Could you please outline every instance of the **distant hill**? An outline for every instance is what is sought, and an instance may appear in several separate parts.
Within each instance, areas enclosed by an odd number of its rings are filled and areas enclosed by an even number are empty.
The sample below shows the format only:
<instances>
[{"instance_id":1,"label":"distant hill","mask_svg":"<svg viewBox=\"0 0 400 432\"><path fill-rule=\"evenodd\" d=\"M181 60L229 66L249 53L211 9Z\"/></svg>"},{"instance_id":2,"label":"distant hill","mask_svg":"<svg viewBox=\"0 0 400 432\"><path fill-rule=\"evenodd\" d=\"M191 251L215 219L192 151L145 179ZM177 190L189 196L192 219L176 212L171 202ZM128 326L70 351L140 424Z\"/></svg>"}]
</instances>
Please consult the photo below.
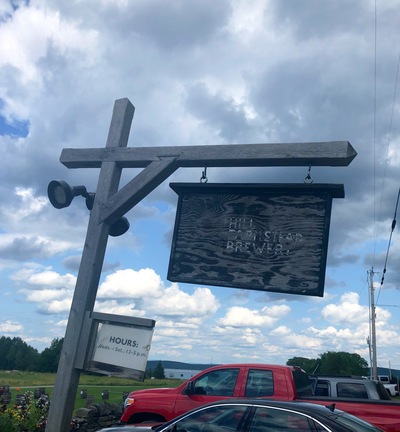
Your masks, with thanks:
<instances>
[{"instance_id":1,"label":"distant hill","mask_svg":"<svg viewBox=\"0 0 400 432\"><path fill-rule=\"evenodd\" d=\"M217 364L194 364L175 361L163 360L148 360L146 369L148 370L151 369L155 369L160 361L161 361L162 367L165 369L192 370L197 370L201 371Z\"/></svg>"},{"instance_id":2,"label":"distant hill","mask_svg":"<svg viewBox=\"0 0 400 432\"><path fill-rule=\"evenodd\" d=\"M157 366L160 361L164 369L189 370L197 370L201 371L208 368L212 366L216 366L216 364L196 364L180 362L176 361L162 360L148 360L146 369L148 370L150 369L154 370ZM400 370L386 368L382 367L377 368L378 375L390 375L393 377L400 377Z\"/></svg>"},{"instance_id":3,"label":"distant hill","mask_svg":"<svg viewBox=\"0 0 400 432\"><path fill-rule=\"evenodd\" d=\"M386 375L394 377L399 377L400 379L400 370L395 369L391 369L383 367L379 367L378 365L377 370L377 374L380 375Z\"/></svg>"}]
</instances>

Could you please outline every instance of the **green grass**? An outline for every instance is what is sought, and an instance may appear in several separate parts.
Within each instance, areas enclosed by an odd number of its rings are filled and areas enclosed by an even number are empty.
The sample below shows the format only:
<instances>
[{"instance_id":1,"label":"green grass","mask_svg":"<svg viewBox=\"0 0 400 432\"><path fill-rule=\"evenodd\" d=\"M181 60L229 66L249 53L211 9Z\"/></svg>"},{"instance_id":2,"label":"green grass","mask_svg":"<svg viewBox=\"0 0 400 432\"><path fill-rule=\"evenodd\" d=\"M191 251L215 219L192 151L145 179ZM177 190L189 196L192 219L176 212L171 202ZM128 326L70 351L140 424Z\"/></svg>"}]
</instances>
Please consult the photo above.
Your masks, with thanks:
<instances>
[{"instance_id":1,"label":"green grass","mask_svg":"<svg viewBox=\"0 0 400 432\"><path fill-rule=\"evenodd\" d=\"M75 409L86 406L88 400L81 397L81 391L85 389L88 396L92 396L95 403L103 402L102 391L108 390L109 397L106 402L113 403L119 403L123 402L123 394L140 389L162 387L176 387L183 382L179 380L169 379L149 379L141 382L126 378L121 378L81 374L75 402ZM0 371L0 386L9 386L11 395L11 403L13 403L17 394L22 394L28 391L33 391L39 387L43 387L51 399L53 392L56 374L32 372L16 372Z\"/></svg>"},{"instance_id":2,"label":"green grass","mask_svg":"<svg viewBox=\"0 0 400 432\"><path fill-rule=\"evenodd\" d=\"M179 380L169 379L149 379L142 382L136 381L126 378L121 378L81 374L75 402L75 409L86 406L88 400L81 398L81 392L84 388L88 395L93 397L95 403L102 402L102 392L108 389L109 397L108 402L113 403L122 403L124 393L139 389L163 387L176 387L183 382ZM17 394L21 394L30 391L34 392L35 388L44 387L51 400L56 374L31 372L10 372L0 371L0 387L5 385L10 387L12 404ZM398 396L395 400L400 400Z\"/></svg>"}]
</instances>

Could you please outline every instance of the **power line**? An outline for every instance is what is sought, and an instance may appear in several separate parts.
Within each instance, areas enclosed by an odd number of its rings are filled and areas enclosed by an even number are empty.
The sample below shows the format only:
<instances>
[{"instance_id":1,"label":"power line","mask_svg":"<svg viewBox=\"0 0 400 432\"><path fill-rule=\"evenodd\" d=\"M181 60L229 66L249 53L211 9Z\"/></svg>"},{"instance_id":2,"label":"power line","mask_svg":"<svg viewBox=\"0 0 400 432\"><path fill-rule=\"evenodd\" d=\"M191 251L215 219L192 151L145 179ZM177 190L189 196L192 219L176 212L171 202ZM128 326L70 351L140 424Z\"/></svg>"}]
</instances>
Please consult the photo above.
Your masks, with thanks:
<instances>
[{"instance_id":1,"label":"power line","mask_svg":"<svg viewBox=\"0 0 400 432\"><path fill-rule=\"evenodd\" d=\"M399 189L397 199L395 207L394 217L391 226L391 231L388 244L385 260L383 274L382 272L382 277L378 294L377 303L378 301L382 286L384 282L385 275L387 268L387 263L391 244L392 236L397 223L396 220L398 206L399 202L400 194L400 187Z\"/></svg>"},{"instance_id":2,"label":"power line","mask_svg":"<svg viewBox=\"0 0 400 432\"><path fill-rule=\"evenodd\" d=\"M386 171L388 163L389 155L389 149L391 142L393 119L395 109L397 90L398 82L399 78L400 64L400 52L399 52L395 82L394 89L394 93L393 98L391 115L389 127L388 140L386 150L386 155L384 167L382 186L381 200L380 204L379 213L379 219L380 221L381 212L383 201L383 193L385 184L386 176Z\"/></svg>"},{"instance_id":3,"label":"power line","mask_svg":"<svg viewBox=\"0 0 400 432\"><path fill-rule=\"evenodd\" d=\"M400 305L380 305L380 307L400 307Z\"/></svg>"},{"instance_id":4,"label":"power line","mask_svg":"<svg viewBox=\"0 0 400 432\"><path fill-rule=\"evenodd\" d=\"M375 0L374 21L374 89L373 112L373 183L374 205L374 243L373 258L373 262L375 261L376 243L377 236L376 203L376 128L377 106L377 0Z\"/></svg>"}]
</instances>

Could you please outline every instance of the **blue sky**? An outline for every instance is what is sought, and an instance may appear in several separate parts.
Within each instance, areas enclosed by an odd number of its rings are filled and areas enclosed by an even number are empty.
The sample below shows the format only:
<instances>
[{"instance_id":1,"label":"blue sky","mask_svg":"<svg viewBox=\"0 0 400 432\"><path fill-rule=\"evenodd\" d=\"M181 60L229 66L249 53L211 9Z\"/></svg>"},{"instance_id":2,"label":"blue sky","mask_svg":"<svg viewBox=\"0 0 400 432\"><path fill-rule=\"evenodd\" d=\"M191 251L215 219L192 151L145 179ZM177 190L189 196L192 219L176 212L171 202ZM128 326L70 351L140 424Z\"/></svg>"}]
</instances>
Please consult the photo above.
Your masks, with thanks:
<instances>
[{"instance_id":1,"label":"blue sky","mask_svg":"<svg viewBox=\"0 0 400 432\"><path fill-rule=\"evenodd\" d=\"M58 161L63 148L104 148L115 100L126 97L136 106L128 147L349 141L359 154L348 167L312 167L314 183L344 183L346 197L333 202L324 298L168 282L167 273L177 198L169 182L199 182L203 169L180 169L127 214L131 227L125 236L110 238L96 302L96 311L156 319L150 358L212 363L245 361L283 363L295 356L314 358L328 350L356 352L368 360L369 304L367 276L372 267L376 272L378 365L400 369L400 247L397 228L393 233L384 284L380 286L399 186L400 142L398 83L400 1L339 0L334 2L274 0L204 0L180 1L144 0L24 1L0 1L0 239L0 335L20 337L40 351L49 346L52 338L64 336L89 216L83 199L77 197L67 209L57 210L50 205L46 194L48 182L58 178L95 192L99 169L67 169ZM208 168L209 183L303 183L308 167L275 167L267 168ZM135 176L140 170L124 169L121 186Z\"/></svg>"}]
</instances>

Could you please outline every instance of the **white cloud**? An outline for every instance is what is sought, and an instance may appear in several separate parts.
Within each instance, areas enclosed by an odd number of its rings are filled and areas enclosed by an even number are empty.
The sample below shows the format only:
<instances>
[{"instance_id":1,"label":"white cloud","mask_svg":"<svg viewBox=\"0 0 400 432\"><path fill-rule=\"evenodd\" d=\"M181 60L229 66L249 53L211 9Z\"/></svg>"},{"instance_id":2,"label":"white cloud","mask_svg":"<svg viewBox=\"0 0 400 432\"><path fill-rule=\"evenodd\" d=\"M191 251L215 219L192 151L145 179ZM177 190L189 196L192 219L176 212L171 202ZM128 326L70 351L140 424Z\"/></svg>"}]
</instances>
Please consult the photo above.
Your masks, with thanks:
<instances>
[{"instance_id":1,"label":"white cloud","mask_svg":"<svg viewBox=\"0 0 400 432\"><path fill-rule=\"evenodd\" d=\"M291 334L292 332L292 330L288 327L284 325L282 325L278 327L272 330L271 329L270 335L274 336L283 337Z\"/></svg>"},{"instance_id":2,"label":"white cloud","mask_svg":"<svg viewBox=\"0 0 400 432\"><path fill-rule=\"evenodd\" d=\"M70 311L71 305L71 298L66 298L62 300L52 300L48 302L38 304L38 310L40 313L47 314L66 314Z\"/></svg>"},{"instance_id":3,"label":"white cloud","mask_svg":"<svg viewBox=\"0 0 400 432\"><path fill-rule=\"evenodd\" d=\"M0 331L1 333L10 334L19 333L24 330L24 328L22 324L17 322L14 322L7 320L6 321L0 322Z\"/></svg>"},{"instance_id":4,"label":"white cloud","mask_svg":"<svg viewBox=\"0 0 400 432\"><path fill-rule=\"evenodd\" d=\"M47 303L56 300L68 298L72 299L72 292L62 289L55 290L47 289L41 290L21 290L21 293L25 294L27 302L42 303Z\"/></svg>"},{"instance_id":5,"label":"white cloud","mask_svg":"<svg viewBox=\"0 0 400 432\"><path fill-rule=\"evenodd\" d=\"M71 291L74 289L77 277L69 273L62 275L51 269L39 269L34 266L30 267L28 266L18 271L13 273L11 277L16 282L25 289L36 289L40 288L43 290L48 290L48 293L56 289L60 292L60 290Z\"/></svg>"},{"instance_id":6,"label":"white cloud","mask_svg":"<svg viewBox=\"0 0 400 432\"><path fill-rule=\"evenodd\" d=\"M184 292L175 284L170 287L165 289L163 296L156 299L152 302L148 302L148 306L154 311L158 311L159 314L164 316L173 315L192 318L211 316L218 310L219 303L209 288L196 288L192 295Z\"/></svg>"},{"instance_id":7,"label":"white cloud","mask_svg":"<svg viewBox=\"0 0 400 432\"><path fill-rule=\"evenodd\" d=\"M113 314L124 316L145 317L145 311L135 309L133 304L122 304L115 300L107 300L105 301L96 301L94 309L97 313L98 312Z\"/></svg>"},{"instance_id":8,"label":"white cloud","mask_svg":"<svg viewBox=\"0 0 400 432\"><path fill-rule=\"evenodd\" d=\"M34 235L18 234L13 235L7 234L0 234L0 252L3 259L14 260L28 260L38 258L49 258L62 251L70 248L72 244Z\"/></svg>"},{"instance_id":9,"label":"white cloud","mask_svg":"<svg viewBox=\"0 0 400 432\"><path fill-rule=\"evenodd\" d=\"M125 306L124 310L129 310L129 315L136 312L135 302L140 303L140 308L147 314L153 313L163 316L181 316L187 321L196 320L199 325L197 318L212 315L217 311L219 304L215 297L208 288L198 288L191 294L186 293L179 288L177 284L173 284L169 287L165 287L159 275L153 269L143 269L136 271L129 269L124 270L119 270L112 274L107 276L105 280L101 285L98 294L98 300L109 298L118 299L128 299L132 300L130 306ZM99 302L98 307L105 309L100 305L108 303Z\"/></svg>"},{"instance_id":10,"label":"white cloud","mask_svg":"<svg viewBox=\"0 0 400 432\"><path fill-rule=\"evenodd\" d=\"M398 138L393 141L389 139L388 140L388 160L389 164L397 168L400 164L400 139L398 139Z\"/></svg>"},{"instance_id":11,"label":"white cloud","mask_svg":"<svg viewBox=\"0 0 400 432\"><path fill-rule=\"evenodd\" d=\"M321 312L321 316L329 322L340 325L346 323L353 323L355 324L369 321L369 311L367 306L361 306L359 303L359 294L352 292L347 292L341 296L338 304L330 304L324 307Z\"/></svg>"},{"instance_id":12,"label":"white cloud","mask_svg":"<svg viewBox=\"0 0 400 432\"><path fill-rule=\"evenodd\" d=\"M64 319L66 320L61 320L55 323L54 325L57 327L65 328L67 324L68 320Z\"/></svg>"},{"instance_id":13,"label":"white cloud","mask_svg":"<svg viewBox=\"0 0 400 432\"><path fill-rule=\"evenodd\" d=\"M0 207L0 215L3 220L2 226L11 233L0 233L0 251L5 258L14 259L19 256L21 260L38 257L49 257L60 253L66 250L70 250L77 245L75 238L79 236L76 232L76 221L73 221L74 228L66 226L61 231L58 219L53 217L50 204L47 197L39 194L32 188L25 188L18 186L15 189L7 206ZM80 245L83 240L79 238ZM35 230L31 229L35 226Z\"/></svg>"},{"instance_id":14,"label":"white cloud","mask_svg":"<svg viewBox=\"0 0 400 432\"><path fill-rule=\"evenodd\" d=\"M12 4L9 2L5 1L1 1L0 4L0 17L6 16L10 16L12 14L13 10Z\"/></svg>"},{"instance_id":15,"label":"white cloud","mask_svg":"<svg viewBox=\"0 0 400 432\"><path fill-rule=\"evenodd\" d=\"M282 318L290 312L290 307L286 305L276 305L271 307L265 307L260 310L256 310L237 306L229 308L224 317L218 320L219 325L238 327L259 326L272 326L277 320Z\"/></svg>"},{"instance_id":16,"label":"white cloud","mask_svg":"<svg viewBox=\"0 0 400 432\"><path fill-rule=\"evenodd\" d=\"M260 341L261 333L258 329L250 328L245 328L247 329L243 329L243 332L241 338L240 336L240 341L244 342L245 344L254 346L258 345L259 341Z\"/></svg>"},{"instance_id":17,"label":"white cloud","mask_svg":"<svg viewBox=\"0 0 400 432\"><path fill-rule=\"evenodd\" d=\"M318 338L313 338L303 334L299 334L291 333L290 335L286 335L281 341L282 345L286 347L295 348L305 350L312 350L313 355L309 357L313 358L318 357L315 355L315 351L321 349L322 345L322 341L317 339Z\"/></svg>"},{"instance_id":18,"label":"white cloud","mask_svg":"<svg viewBox=\"0 0 400 432\"><path fill-rule=\"evenodd\" d=\"M16 187L15 191L15 195L21 198L22 202L22 206L19 207L19 210L14 216L22 220L26 216L39 213L45 206L48 206L48 199L42 196L36 197L34 196L34 192L32 188L28 188Z\"/></svg>"},{"instance_id":19,"label":"white cloud","mask_svg":"<svg viewBox=\"0 0 400 432\"><path fill-rule=\"evenodd\" d=\"M50 286L54 288L67 288L72 289L75 285L76 281L76 277L74 275L70 274L61 275L54 271L48 271L34 274L29 277L27 282L32 285Z\"/></svg>"},{"instance_id":20,"label":"white cloud","mask_svg":"<svg viewBox=\"0 0 400 432\"><path fill-rule=\"evenodd\" d=\"M45 90L46 83L52 76L51 69L43 70L43 61L52 49L57 50L59 55L82 67L87 67L93 64L101 51L101 47L98 43L98 32L92 29L88 30L77 27L77 23L72 23L62 18L58 12L53 12L48 8L32 7L21 7L15 11L11 18L0 26L0 38L3 42L0 48L0 67L10 67L18 78L18 82L21 87L26 89L23 95L27 97L26 103L35 99L29 95L28 89L35 95L39 95L41 90ZM30 103L23 104L19 97L15 94L14 90L0 87L3 91L3 99L6 103L3 113L8 117L28 118L34 108Z\"/></svg>"},{"instance_id":21,"label":"white cloud","mask_svg":"<svg viewBox=\"0 0 400 432\"><path fill-rule=\"evenodd\" d=\"M152 269L147 268L136 271L132 269L119 270L112 274L107 276L104 282L100 286L98 292L98 298L129 298L133 299L138 298L156 298L162 296L164 289L163 283L159 275Z\"/></svg>"}]
</instances>

